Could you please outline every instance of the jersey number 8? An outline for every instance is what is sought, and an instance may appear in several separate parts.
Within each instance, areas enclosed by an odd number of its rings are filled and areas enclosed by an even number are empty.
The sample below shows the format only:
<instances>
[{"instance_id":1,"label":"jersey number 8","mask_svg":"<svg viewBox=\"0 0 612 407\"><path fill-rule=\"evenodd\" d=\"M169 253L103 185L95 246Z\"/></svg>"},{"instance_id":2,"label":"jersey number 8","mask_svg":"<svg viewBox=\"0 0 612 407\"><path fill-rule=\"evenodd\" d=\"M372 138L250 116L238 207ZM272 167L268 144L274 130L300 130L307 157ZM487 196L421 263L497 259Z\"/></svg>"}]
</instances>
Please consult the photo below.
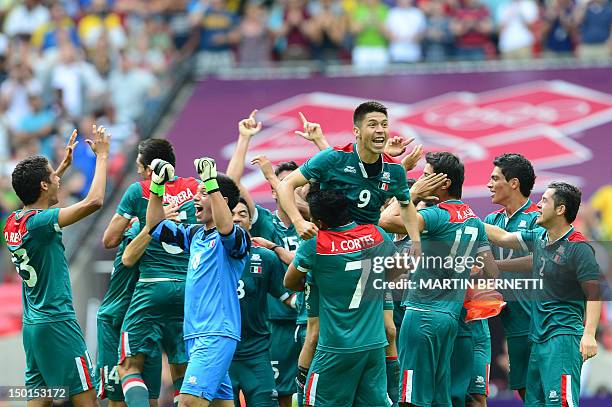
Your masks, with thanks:
<instances>
[{"instance_id":1,"label":"jersey number 8","mask_svg":"<svg viewBox=\"0 0 612 407\"><path fill-rule=\"evenodd\" d=\"M34 287L37 282L37 274L35 270L32 266L28 264L30 259L25 248L22 248L12 253L11 258L12 262L16 267L18 273L22 278L27 286L31 288Z\"/></svg>"}]
</instances>

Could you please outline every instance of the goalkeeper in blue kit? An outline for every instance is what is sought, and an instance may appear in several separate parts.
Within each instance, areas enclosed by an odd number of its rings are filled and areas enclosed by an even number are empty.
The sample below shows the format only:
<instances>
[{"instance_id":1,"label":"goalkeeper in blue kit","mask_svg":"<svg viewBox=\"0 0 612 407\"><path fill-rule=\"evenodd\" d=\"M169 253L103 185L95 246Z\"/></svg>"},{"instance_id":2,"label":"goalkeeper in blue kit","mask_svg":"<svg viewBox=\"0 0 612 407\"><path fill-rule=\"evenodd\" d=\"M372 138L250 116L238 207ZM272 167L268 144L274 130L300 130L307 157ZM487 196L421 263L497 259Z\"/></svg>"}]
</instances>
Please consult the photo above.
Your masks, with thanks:
<instances>
[{"instance_id":1,"label":"goalkeeper in blue kit","mask_svg":"<svg viewBox=\"0 0 612 407\"><path fill-rule=\"evenodd\" d=\"M241 322L239 300L236 294L239 280L248 257L250 246L250 240L247 231L233 223L231 211L239 201L239 189L229 177L217 173L214 159L202 158L195 160L196 169L203 182L199 187L194 199L198 224L187 225L165 220L162 202L164 184L174 176L174 168L170 163L157 159L151 163L152 174L151 191L146 218L154 240L175 245L190 253L185 290L185 306L184 337L189 360L185 378L180 391L179 406L209 406L212 402L216 406L233 407L233 393L228 371L240 336Z\"/></svg>"}]
</instances>

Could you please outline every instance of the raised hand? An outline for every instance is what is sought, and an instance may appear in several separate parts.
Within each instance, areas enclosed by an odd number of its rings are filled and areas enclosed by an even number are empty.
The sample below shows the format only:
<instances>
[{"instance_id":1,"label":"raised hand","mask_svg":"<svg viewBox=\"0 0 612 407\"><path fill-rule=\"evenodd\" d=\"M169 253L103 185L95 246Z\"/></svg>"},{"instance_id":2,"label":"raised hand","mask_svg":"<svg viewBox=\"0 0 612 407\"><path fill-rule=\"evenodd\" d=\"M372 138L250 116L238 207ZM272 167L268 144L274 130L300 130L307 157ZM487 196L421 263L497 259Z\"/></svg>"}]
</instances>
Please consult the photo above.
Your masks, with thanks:
<instances>
[{"instance_id":1,"label":"raised hand","mask_svg":"<svg viewBox=\"0 0 612 407\"><path fill-rule=\"evenodd\" d=\"M433 174L429 174L417 180L413 185L410 190L411 199L419 198L419 199L427 201L437 201L438 199L434 194L433 196L434 191L445 183L447 179L447 175L442 173L437 174L435 173Z\"/></svg>"},{"instance_id":2,"label":"raised hand","mask_svg":"<svg viewBox=\"0 0 612 407\"><path fill-rule=\"evenodd\" d=\"M214 159L207 157L202 157L204 158L195 159L194 163L196 170L204 184L205 189L208 194L215 192L219 190L217 179L216 163Z\"/></svg>"},{"instance_id":3,"label":"raised hand","mask_svg":"<svg viewBox=\"0 0 612 407\"><path fill-rule=\"evenodd\" d=\"M171 204L173 205L168 205L164 206L165 219L171 220L176 222L180 222L180 218L179 211L180 207L175 204Z\"/></svg>"},{"instance_id":4,"label":"raised hand","mask_svg":"<svg viewBox=\"0 0 612 407\"><path fill-rule=\"evenodd\" d=\"M103 126L97 127L94 123L92 130L93 136L93 140L87 139L86 141L94 153L98 157L103 156L108 157L110 145L110 140L111 134L106 135L106 130Z\"/></svg>"},{"instance_id":5,"label":"raised hand","mask_svg":"<svg viewBox=\"0 0 612 407\"><path fill-rule=\"evenodd\" d=\"M174 167L169 163L161 159L154 159L150 165L152 172L151 178L153 182L159 185L163 185L169 181L174 177Z\"/></svg>"},{"instance_id":6,"label":"raised hand","mask_svg":"<svg viewBox=\"0 0 612 407\"><path fill-rule=\"evenodd\" d=\"M415 140L414 138L405 139L400 136L395 136L388 139L387 145L385 147L385 153L393 157L401 156L406 150L407 146Z\"/></svg>"},{"instance_id":7,"label":"raised hand","mask_svg":"<svg viewBox=\"0 0 612 407\"><path fill-rule=\"evenodd\" d=\"M65 155L62 161L59 165L55 172L60 178L67 168L71 165L73 158L73 153L75 148L78 144L78 141L76 141L77 134L77 130L74 129L65 148Z\"/></svg>"},{"instance_id":8,"label":"raised hand","mask_svg":"<svg viewBox=\"0 0 612 407\"><path fill-rule=\"evenodd\" d=\"M262 128L262 123L256 121L255 116L257 112L257 108L251 112L248 118L241 120L238 125L239 132L240 136L250 138L260 132Z\"/></svg>"},{"instance_id":9,"label":"raised hand","mask_svg":"<svg viewBox=\"0 0 612 407\"><path fill-rule=\"evenodd\" d=\"M295 131L295 135L296 134L310 141L315 141L323 139L323 133L320 124L311 122L308 121L302 112L298 112L299 116L302 122L304 131Z\"/></svg>"},{"instance_id":10,"label":"raised hand","mask_svg":"<svg viewBox=\"0 0 612 407\"><path fill-rule=\"evenodd\" d=\"M307 240L317 235L318 229L316 225L311 222L307 221L302 218L295 223L295 227L297 232L303 240Z\"/></svg>"},{"instance_id":11,"label":"raised hand","mask_svg":"<svg viewBox=\"0 0 612 407\"><path fill-rule=\"evenodd\" d=\"M257 165L259 166L262 173L266 179L270 179L271 177L275 175L273 167L271 163L267 157L263 155L260 155L255 157L251 160L251 164L253 165Z\"/></svg>"},{"instance_id":12,"label":"raised hand","mask_svg":"<svg viewBox=\"0 0 612 407\"><path fill-rule=\"evenodd\" d=\"M402 159L401 163L405 170L405 171L409 171L415 168L418 162L424 155L423 145L421 144L415 146L411 152L405 157Z\"/></svg>"}]
</instances>

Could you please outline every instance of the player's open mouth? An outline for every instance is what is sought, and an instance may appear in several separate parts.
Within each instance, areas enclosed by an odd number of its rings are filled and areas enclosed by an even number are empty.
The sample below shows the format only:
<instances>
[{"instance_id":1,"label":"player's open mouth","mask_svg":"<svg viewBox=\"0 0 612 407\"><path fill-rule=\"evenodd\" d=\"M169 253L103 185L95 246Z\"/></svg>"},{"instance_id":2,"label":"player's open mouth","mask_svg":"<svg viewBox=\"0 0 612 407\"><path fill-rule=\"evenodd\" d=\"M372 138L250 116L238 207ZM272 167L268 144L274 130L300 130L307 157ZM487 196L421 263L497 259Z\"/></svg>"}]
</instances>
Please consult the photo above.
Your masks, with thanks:
<instances>
[{"instance_id":1,"label":"player's open mouth","mask_svg":"<svg viewBox=\"0 0 612 407\"><path fill-rule=\"evenodd\" d=\"M376 137L372 139L373 144L377 147L384 148L385 142L385 137Z\"/></svg>"},{"instance_id":2,"label":"player's open mouth","mask_svg":"<svg viewBox=\"0 0 612 407\"><path fill-rule=\"evenodd\" d=\"M194 205L195 209L195 213L197 217L198 216L203 212L203 207L197 204Z\"/></svg>"}]
</instances>

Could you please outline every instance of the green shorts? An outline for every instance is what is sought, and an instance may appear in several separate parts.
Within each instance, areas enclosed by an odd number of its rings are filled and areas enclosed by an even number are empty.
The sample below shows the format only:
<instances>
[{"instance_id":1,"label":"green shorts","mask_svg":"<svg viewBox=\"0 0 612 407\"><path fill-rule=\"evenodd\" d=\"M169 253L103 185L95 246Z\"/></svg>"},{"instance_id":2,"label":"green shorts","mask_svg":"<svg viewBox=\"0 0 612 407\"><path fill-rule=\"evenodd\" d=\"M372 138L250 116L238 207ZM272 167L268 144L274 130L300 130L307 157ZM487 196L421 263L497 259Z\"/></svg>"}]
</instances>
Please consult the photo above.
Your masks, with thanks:
<instances>
[{"instance_id":1,"label":"green shorts","mask_svg":"<svg viewBox=\"0 0 612 407\"><path fill-rule=\"evenodd\" d=\"M296 341L298 347L298 351L301 352L301 350L304 346L307 333L307 324L298 324L296 328L295 337L295 343Z\"/></svg>"},{"instance_id":2,"label":"green shorts","mask_svg":"<svg viewBox=\"0 0 612 407\"><path fill-rule=\"evenodd\" d=\"M580 351L580 336L570 335L557 335L542 343L533 343L531 351L527 376L526 395L525 406L569 406L578 405L580 390L580 382L582 363L582 357Z\"/></svg>"},{"instance_id":3,"label":"green shorts","mask_svg":"<svg viewBox=\"0 0 612 407\"><path fill-rule=\"evenodd\" d=\"M299 354L298 346L295 340L296 325L294 320L271 320L271 336L270 357L276 383L276 388L280 397L291 395L296 393L296 387L295 380L297 373L297 365Z\"/></svg>"},{"instance_id":4,"label":"green shorts","mask_svg":"<svg viewBox=\"0 0 612 407\"><path fill-rule=\"evenodd\" d=\"M185 283L181 281L139 282L136 285L132 299L121 328L121 336L119 352L119 365L127 357L141 353L152 358L160 357L160 345L167 354L169 364L186 364L188 360L185 349L185 343L183 339L184 295Z\"/></svg>"},{"instance_id":5,"label":"green shorts","mask_svg":"<svg viewBox=\"0 0 612 407\"><path fill-rule=\"evenodd\" d=\"M374 407L388 407L387 387L385 361L385 347L365 351L352 353L335 353L316 350L307 378L304 397L304 405L319 407L349 407L353 406Z\"/></svg>"},{"instance_id":6,"label":"green shorts","mask_svg":"<svg viewBox=\"0 0 612 407\"><path fill-rule=\"evenodd\" d=\"M451 406L451 388L450 365L451 356L458 327L458 321L450 315L442 312L432 311L421 311L408 308L405 313L398 341L399 355L401 366L400 393L400 403L409 403L419 406L429 406L433 404L440 406Z\"/></svg>"},{"instance_id":7,"label":"green shorts","mask_svg":"<svg viewBox=\"0 0 612 407\"><path fill-rule=\"evenodd\" d=\"M266 351L242 360L233 360L230 366L229 373L231 379L234 395L234 400L237 406L240 406L239 390L244 394L247 405L257 407L269 407L278 406L278 395L275 386L274 375L270 359L269 352Z\"/></svg>"},{"instance_id":8,"label":"green shorts","mask_svg":"<svg viewBox=\"0 0 612 407\"><path fill-rule=\"evenodd\" d=\"M101 399L107 398L113 401L124 401L124 397L120 380L117 370L117 364L118 360L117 351L119 347L120 329L121 327L114 324L110 321L98 318L97 323L98 350L97 357L97 381L98 397ZM160 354L159 357L147 357L145 360L144 369L142 375L149 392L149 399L158 399L160 394L162 362Z\"/></svg>"},{"instance_id":9,"label":"green shorts","mask_svg":"<svg viewBox=\"0 0 612 407\"><path fill-rule=\"evenodd\" d=\"M470 384L468 391L469 394L481 395L488 396L489 390L489 378L491 358L491 342L487 320L481 320L468 323L472 330L473 346L473 360ZM487 324L478 327L474 329L474 324Z\"/></svg>"},{"instance_id":10,"label":"green shorts","mask_svg":"<svg viewBox=\"0 0 612 407\"><path fill-rule=\"evenodd\" d=\"M95 381L94 370L81 330L75 319L53 322L23 325L23 342L26 358L25 386L29 389L34 389L42 387L67 387L69 397L93 389Z\"/></svg>"},{"instance_id":11,"label":"green shorts","mask_svg":"<svg viewBox=\"0 0 612 407\"><path fill-rule=\"evenodd\" d=\"M527 334L523 336L509 337L507 339L507 343L509 358L509 383L512 390L524 389L526 386L526 380L529 363L529 359L531 350L531 342Z\"/></svg>"},{"instance_id":12,"label":"green shorts","mask_svg":"<svg viewBox=\"0 0 612 407\"><path fill-rule=\"evenodd\" d=\"M451 401L453 407L465 407L471 379L474 353L473 338L470 336L456 336L451 357Z\"/></svg>"}]
</instances>

